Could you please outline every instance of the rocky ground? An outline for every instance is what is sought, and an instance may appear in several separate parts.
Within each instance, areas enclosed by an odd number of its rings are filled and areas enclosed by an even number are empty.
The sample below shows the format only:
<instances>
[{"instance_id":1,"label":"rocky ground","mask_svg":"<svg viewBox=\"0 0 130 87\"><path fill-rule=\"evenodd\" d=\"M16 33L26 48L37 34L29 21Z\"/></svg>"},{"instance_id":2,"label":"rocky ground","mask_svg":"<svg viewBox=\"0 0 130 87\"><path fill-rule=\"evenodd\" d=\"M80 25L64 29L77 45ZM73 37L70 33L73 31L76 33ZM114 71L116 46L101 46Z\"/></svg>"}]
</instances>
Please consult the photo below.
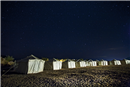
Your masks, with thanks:
<instances>
[{"instance_id":1,"label":"rocky ground","mask_svg":"<svg viewBox=\"0 0 130 87\"><path fill-rule=\"evenodd\" d=\"M119 65L115 66L111 65L113 66L106 66L88 67L82 68L68 69L64 69L55 71L49 70L51 71L46 71L36 74L31 74L27 75L23 74L8 73L5 75L1 77L1 87L130 87L130 65Z\"/></svg>"}]
</instances>

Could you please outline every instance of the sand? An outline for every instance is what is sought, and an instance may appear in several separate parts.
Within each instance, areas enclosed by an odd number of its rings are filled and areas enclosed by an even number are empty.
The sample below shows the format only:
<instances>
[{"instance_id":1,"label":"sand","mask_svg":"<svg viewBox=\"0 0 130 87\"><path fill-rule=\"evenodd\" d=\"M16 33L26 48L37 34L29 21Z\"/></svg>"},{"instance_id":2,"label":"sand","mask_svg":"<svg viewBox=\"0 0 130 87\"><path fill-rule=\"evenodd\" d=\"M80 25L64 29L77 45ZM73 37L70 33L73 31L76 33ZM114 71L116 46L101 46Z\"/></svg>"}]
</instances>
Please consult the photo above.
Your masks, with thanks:
<instances>
[{"instance_id":1,"label":"sand","mask_svg":"<svg viewBox=\"0 0 130 87\"><path fill-rule=\"evenodd\" d=\"M27 74L29 75L24 74L8 73L5 75L1 77L1 87L130 87L130 65L115 65L117 66L111 65L112 66L108 65L110 66L105 66L87 67L82 68L66 69L58 70L54 71L50 70L44 70L43 72L35 74Z\"/></svg>"}]
</instances>

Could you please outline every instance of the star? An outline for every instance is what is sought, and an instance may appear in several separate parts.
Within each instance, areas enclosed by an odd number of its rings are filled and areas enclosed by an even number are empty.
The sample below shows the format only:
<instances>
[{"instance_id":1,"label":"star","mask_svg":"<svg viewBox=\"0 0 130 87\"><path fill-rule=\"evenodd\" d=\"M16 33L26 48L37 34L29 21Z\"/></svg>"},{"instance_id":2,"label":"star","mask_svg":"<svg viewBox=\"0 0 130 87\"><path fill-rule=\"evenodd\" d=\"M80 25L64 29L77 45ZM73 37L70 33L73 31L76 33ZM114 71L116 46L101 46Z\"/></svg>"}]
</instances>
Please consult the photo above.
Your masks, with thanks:
<instances>
[{"instance_id":1,"label":"star","mask_svg":"<svg viewBox=\"0 0 130 87\"><path fill-rule=\"evenodd\" d=\"M79 2L81 3L75 2L71 3L65 2L67 3L49 2L50 3L44 2L39 2L35 3L23 2L24 3L18 2L17 3L11 2L4 2L6 3L2 3L2 9L1 18L2 31L1 36L2 34L2 54L11 54L9 53L8 52L8 48L12 49L12 50L16 48L21 50L12 52L15 53L14 56L20 56L21 52L22 50L22 52L27 49L27 54L30 54L30 52L35 52L34 55L39 56L46 56L50 55L50 58L54 56L59 57L58 52L61 52L63 59L65 54L67 58L68 57L79 57L84 56L84 59L86 54L83 53L87 52L90 57L92 53L86 49L94 50L93 55L97 55L98 56L100 54L94 54L100 48L102 55L106 55L108 54L112 55L109 57L117 57L122 58L126 56L129 56L128 50L129 50L128 46L129 40L126 39L128 39L130 35L129 24L129 17L128 15L130 14L129 10L130 2L123 2L125 3L117 2L112 3L106 2L107 3L95 2ZM104 49L113 46L113 48L119 46L119 47L122 46L126 45L126 50L119 50L115 53L107 52L106 53ZM83 54L78 53L80 49ZM3 45L7 46L9 46L5 48ZM30 50L30 47L34 47L32 48ZM71 47L72 50L70 50L70 47ZM122 52L119 54L117 53ZM34 6L33 8L31 7ZM8 42L10 41L11 43ZM69 49L70 51L68 52Z\"/></svg>"}]
</instances>

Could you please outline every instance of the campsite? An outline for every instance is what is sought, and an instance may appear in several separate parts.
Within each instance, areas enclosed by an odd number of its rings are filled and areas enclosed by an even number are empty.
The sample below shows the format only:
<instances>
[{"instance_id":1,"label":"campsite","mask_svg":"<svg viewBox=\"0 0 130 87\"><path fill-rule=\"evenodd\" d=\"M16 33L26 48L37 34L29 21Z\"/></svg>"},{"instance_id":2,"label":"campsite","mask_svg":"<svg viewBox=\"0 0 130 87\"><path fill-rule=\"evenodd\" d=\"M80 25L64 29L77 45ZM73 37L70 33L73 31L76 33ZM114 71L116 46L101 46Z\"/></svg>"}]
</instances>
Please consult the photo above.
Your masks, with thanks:
<instances>
[{"instance_id":1,"label":"campsite","mask_svg":"<svg viewBox=\"0 0 130 87\"><path fill-rule=\"evenodd\" d=\"M54 70L45 70L42 72L34 74L24 74L12 73L8 73L1 77L1 87L130 87L130 64L126 65L117 65L99 66L91 66L69 69Z\"/></svg>"}]
</instances>

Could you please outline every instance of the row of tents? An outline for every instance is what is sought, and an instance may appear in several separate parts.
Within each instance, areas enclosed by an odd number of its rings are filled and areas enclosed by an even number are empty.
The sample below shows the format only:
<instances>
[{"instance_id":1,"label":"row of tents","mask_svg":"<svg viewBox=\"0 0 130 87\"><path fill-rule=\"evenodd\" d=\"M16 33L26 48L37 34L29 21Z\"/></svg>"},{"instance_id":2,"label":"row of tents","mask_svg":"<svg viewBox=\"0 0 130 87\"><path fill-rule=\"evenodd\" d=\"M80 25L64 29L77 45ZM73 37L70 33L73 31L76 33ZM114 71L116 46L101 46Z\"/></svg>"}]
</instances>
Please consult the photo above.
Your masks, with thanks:
<instances>
[{"instance_id":1,"label":"row of tents","mask_svg":"<svg viewBox=\"0 0 130 87\"><path fill-rule=\"evenodd\" d=\"M75 68L80 67L95 66L99 66L114 65L121 65L130 64L130 60L125 59L121 60L115 60L115 59L111 61L107 61L103 60L99 61L100 60L92 61L94 60L89 60L83 61L85 60L79 60L67 59L67 60L63 62L64 61L60 61L57 59L53 58L52 60L46 61L43 60L38 58L33 55L31 55L29 56L24 59L17 61L15 67L14 71L20 73L30 74L35 73L43 72L43 70L59 70L63 68Z\"/></svg>"}]
</instances>

